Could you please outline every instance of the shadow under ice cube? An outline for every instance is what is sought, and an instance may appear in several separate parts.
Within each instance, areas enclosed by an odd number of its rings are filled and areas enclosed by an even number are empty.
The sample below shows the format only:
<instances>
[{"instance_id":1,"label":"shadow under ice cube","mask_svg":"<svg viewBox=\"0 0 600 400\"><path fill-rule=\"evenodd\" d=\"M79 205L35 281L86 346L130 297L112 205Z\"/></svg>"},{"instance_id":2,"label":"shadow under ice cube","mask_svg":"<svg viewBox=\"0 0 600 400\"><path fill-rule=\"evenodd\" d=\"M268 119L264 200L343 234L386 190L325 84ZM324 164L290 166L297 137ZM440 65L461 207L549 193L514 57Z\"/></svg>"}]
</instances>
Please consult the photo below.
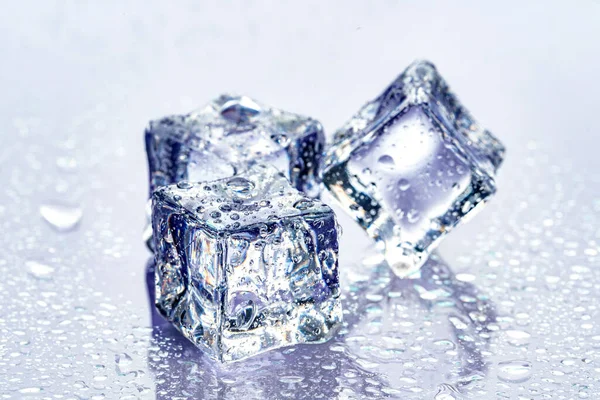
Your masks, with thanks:
<instances>
[{"instance_id":1,"label":"shadow under ice cube","mask_svg":"<svg viewBox=\"0 0 600 400\"><path fill-rule=\"evenodd\" d=\"M337 199L381 246L387 261L398 276L406 276L418 270L425 262L431 252L445 235L468 216L474 215L495 191L495 174L504 157L504 146L489 132L481 128L459 102L431 63L415 62L404 71L379 97L368 103L343 127L335 135L333 145L328 150L322 175L324 184Z\"/></svg>"},{"instance_id":2,"label":"shadow under ice cube","mask_svg":"<svg viewBox=\"0 0 600 400\"><path fill-rule=\"evenodd\" d=\"M292 187L284 176L271 166L257 165L245 173L216 181L192 184L184 181L157 189L152 196L152 215L156 256L156 305L161 314L188 338L212 358L225 362L242 359L275 348L301 343L318 343L330 339L340 327L342 316L338 275L338 231L335 216L329 207L317 200L313 200Z\"/></svg>"}]
</instances>

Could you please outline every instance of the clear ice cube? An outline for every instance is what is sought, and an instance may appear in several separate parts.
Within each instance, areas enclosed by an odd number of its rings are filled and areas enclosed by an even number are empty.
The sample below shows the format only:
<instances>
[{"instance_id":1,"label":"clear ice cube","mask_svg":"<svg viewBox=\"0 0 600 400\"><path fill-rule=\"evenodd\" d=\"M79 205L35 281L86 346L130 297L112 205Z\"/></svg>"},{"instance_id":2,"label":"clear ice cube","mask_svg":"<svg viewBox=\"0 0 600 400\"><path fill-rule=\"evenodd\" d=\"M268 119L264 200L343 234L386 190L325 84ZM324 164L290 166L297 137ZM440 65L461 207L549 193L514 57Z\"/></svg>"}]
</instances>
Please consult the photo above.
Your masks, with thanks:
<instances>
[{"instance_id":1,"label":"clear ice cube","mask_svg":"<svg viewBox=\"0 0 600 400\"><path fill-rule=\"evenodd\" d=\"M292 187L285 177L272 166L255 165L248 171L235 176L204 183L190 183L184 181L157 189L152 196L152 214L156 263L156 305L161 314L211 358L226 362L238 360L275 348L301 343L319 343L330 339L340 327L342 317L338 273L338 230L334 212L320 201L312 199Z\"/></svg>"},{"instance_id":2,"label":"clear ice cube","mask_svg":"<svg viewBox=\"0 0 600 400\"><path fill-rule=\"evenodd\" d=\"M319 165L324 142L323 128L318 121L263 105L246 96L222 95L203 108L185 115L173 116L150 122L145 132L145 138L150 177L150 197L156 188L184 180L193 182L210 181L231 176L244 170L255 163L272 164L285 174L294 186L311 197L318 197L320 189L318 178Z\"/></svg>"},{"instance_id":3,"label":"clear ice cube","mask_svg":"<svg viewBox=\"0 0 600 400\"><path fill-rule=\"evenodd\" d=\"M363 106L355 116L337 132L324 160L323 182L332 194L381 247L388 263L397 275L404 277L418 270L425 262L431 252L445 235L468 216L474 215L495 191L495 174L504 157L504 147L490 132L480 127L458 100L431 63L419 61L409 66L379 97Z\"/></svg>"},{"instance_id":4,"label":"clear ice cube","mask_svg":"<svg viewBox=\"0 0 600 400\"><path fill-rule=\"evenodd\" d=\"M248 97L224 94L203 108L184 115L171 116L150 122L145 132L145 139L149 170L149 197L158 187L186 180L192 182L210 181L235 175L256 163L271 164L283 172L296 188L311 197L318 197L320 193L319 169L325 139L321 124L316 120L263 105ZM151 226L149 224L144 233L144 238L149 248L153 251Z\"/></svg>"}]
</instances>

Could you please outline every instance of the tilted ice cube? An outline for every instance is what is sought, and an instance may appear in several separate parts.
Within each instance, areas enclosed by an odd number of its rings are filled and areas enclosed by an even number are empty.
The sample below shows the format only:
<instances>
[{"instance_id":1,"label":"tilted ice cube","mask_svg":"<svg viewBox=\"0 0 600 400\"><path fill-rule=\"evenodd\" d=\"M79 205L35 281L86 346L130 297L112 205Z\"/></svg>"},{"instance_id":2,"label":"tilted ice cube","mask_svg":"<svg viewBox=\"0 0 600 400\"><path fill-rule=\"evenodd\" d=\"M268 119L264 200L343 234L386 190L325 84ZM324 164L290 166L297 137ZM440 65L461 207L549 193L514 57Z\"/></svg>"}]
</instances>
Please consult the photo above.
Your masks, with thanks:
<instances>
[{"instance_id":1,"label":"tilted ice cube","mask_svg":"<svg viewBox=\"0 0 600 400\"><path fill-rule=\"evenodd\" d=\"M378 97L364 106L347 124L335 134L334 141L324 158L323 183L348 211L383 248L386 259L397 275L405 276L419 269L435 246L452 228L479 209L495 191L495 174L504 157L504 147L491 133L481 128L463 107L431 64L427 62L414 62Z\"/></svg>"},{"instance_id":2,"label":"tilted ice cube","mask_svg":"<svg viewBox=\"0 0 600 400\"><path fill-rule=\"evenodd\" d=\"M145 135L150 177L150 195L158 187L186 180L192 182L210 181L231 176L244 170L255 163L272 164L285 174L295 187L311 197L317 197L320 189L317 178L324 139L323 129L319 121L262 105L246 96L222 95L203 108L185 115L168 117L150 122Z\"/></svg>"},{"instance_id":3,"label":"tilted ice cube","mask_svg":"<svg viewBox=\"0 0 600 400\"><path fill-rule=\"evenodd\" d=\"M271 349L294 344L323 342L332 337L340 326L342 317L338 276L338 233L336 219L331 209L320 201L311 199L291 186L285 177L272 166L256 165L248 171L235 176L205 183L190 183L184 181L157 189L152 196L152 213L156 262L156 306L163 316L174 324L183 334L211 357L225 362L242 359Z\"/></svg>"}]
</instances>

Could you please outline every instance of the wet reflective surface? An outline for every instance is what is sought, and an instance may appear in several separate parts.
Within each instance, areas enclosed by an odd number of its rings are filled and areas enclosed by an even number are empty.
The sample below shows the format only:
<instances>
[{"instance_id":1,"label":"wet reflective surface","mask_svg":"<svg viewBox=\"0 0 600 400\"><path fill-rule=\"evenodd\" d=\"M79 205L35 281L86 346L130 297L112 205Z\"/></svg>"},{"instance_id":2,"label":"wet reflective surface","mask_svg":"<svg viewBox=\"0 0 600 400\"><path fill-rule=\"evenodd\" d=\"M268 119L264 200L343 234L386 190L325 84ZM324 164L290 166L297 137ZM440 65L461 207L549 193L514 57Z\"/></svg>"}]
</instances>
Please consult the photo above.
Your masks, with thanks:
<instances>
[{"instance_id":1,"label":"wet reflective surface","mask_svg":"<svg viewBox=\"0 0 600 400\"><path fill-rule=\"evenodd\" d=\"M182 182L157 189L152 196L152 212L155 249L155 283L156 307L164 317L211 358L225 363L244 359L272 349L303 343L323 343L334 337L340 329L342 317L338 267L339 238L336 218L332 210L319 200L313 200L294 188L283 174L273 166L260 164L231 178L199 183Z\"/></svg>"},{"instance_id":2,"label":"wet reflective surface","mask_svg":"<svg viewBox=\"0 0 600 400\"><path fill-rule=\"evenodd\" d=\"M430 5L390 4L377 9L356 4L345 9L316 2L306 9L269 5L269 11L313 22L288 30L290 21L271 17L258 2L235 10L143 2L129 10L101 5L58 7L37 2L13 7L0 15L2 51L0 113L0 244L0 307L0 395L4 398L168 399L291 398L322 399L383 398L412 399L594 399L600 397L600 231L600 162L597 156L598 139L593 121L597 106L599 54L590 38L598 38L600 10L597 3L583 0L576 5L561 3L506 6L439 4L433 18ZM473 220L452 232L415 281L401 281L382 265L364 232L337 208L344 231L340 247L340 266L345 325L333 342L274 351L226 368L217 367L154 314L148 298L146 264L150 255L141 239L146 216L147 174L142 132L149 118L184 112L228 89L250 94L274 105L320 119L329 133L418 55L433 60L470 110L500 138L510 151L498 175L496 195ZM398 20L403 20L402 44L398 42Z\"/></svg>"},{"instance_id":3,"label":"wet reflective surface","mask_svg":"<svg viewBox=\"0 0 600 400\"><path fill-rule=\"evenodd\" d=\"M486 356L497 321L495 306L470 283L457 279L447 264L436 255L423 268L421 277L412 281L398 279L385 264L377 264L364 275L347 276L348 289L343 296L346 315L343 331L333 340L322 346L301 345L233 364L219 367L176 333L156 312L152 312L153 332L148 368L155 370L157 382L163 382L156 388L158 398L169 398L182 389L197 398L236 398L250 394L250 398L380 398L400 395L404 398L420 398L424 393L436 391L456 396L465 391L476 393L488 371ZM153 303L153 261L147 263L149 301ZM419 381L422 373L429 378L425 386ZM398 376L397 368L401 365L406 366ZM160 357L161 352L171 357ZM510 380L511 370L506 373Z\"/></svg>"}]
</instances>

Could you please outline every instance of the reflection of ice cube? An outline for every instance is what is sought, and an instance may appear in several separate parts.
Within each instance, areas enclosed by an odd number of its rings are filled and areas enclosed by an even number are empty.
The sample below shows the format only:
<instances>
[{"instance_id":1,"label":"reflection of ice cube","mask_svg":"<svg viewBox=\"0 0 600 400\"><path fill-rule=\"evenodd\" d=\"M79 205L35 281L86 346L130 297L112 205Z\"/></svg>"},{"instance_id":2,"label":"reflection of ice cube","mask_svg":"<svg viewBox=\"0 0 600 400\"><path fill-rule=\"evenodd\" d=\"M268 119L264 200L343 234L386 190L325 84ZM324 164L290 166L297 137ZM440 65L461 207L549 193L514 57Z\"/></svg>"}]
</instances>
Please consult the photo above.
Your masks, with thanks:
<instances>
[{"instance_id":1,"label":"reflection of ice cube","mask_svg":"<svg viewBox=\"0 0 600 400\"><path fill-rule=\"evenodd\" d=\"M495 191L495 173L503 158L504 148L489 132L482 129L461 105L431 64L424 62L416 62L400 75L378 98L364 106L335 136L333 144L326 154L323 181L330 191L366 230L385 250L385 258L399 276L405 276L419 269L441 238L468 215L481 207Z\"/></svg>"},{"instance_id":2,"label":"reflection of ice cube","mask_svg":"<svg viewBox=\"0 0 600 400\"><path fill-rule=\"evenodd\" d=\"M338 237L335 217L331 209L319 201L310 199L292 187L283 175L271 166L256 165L248 171L233 177L210 182L192 184L185 181L157 189L153 195L153 225L156 254L156 304L162 315L173 323L183 334L211 357L223 361L234 361L274 348L300 343L323 342L332 337L341 324L341 308L337 267Z\"/></svg>"}]
</instances>

